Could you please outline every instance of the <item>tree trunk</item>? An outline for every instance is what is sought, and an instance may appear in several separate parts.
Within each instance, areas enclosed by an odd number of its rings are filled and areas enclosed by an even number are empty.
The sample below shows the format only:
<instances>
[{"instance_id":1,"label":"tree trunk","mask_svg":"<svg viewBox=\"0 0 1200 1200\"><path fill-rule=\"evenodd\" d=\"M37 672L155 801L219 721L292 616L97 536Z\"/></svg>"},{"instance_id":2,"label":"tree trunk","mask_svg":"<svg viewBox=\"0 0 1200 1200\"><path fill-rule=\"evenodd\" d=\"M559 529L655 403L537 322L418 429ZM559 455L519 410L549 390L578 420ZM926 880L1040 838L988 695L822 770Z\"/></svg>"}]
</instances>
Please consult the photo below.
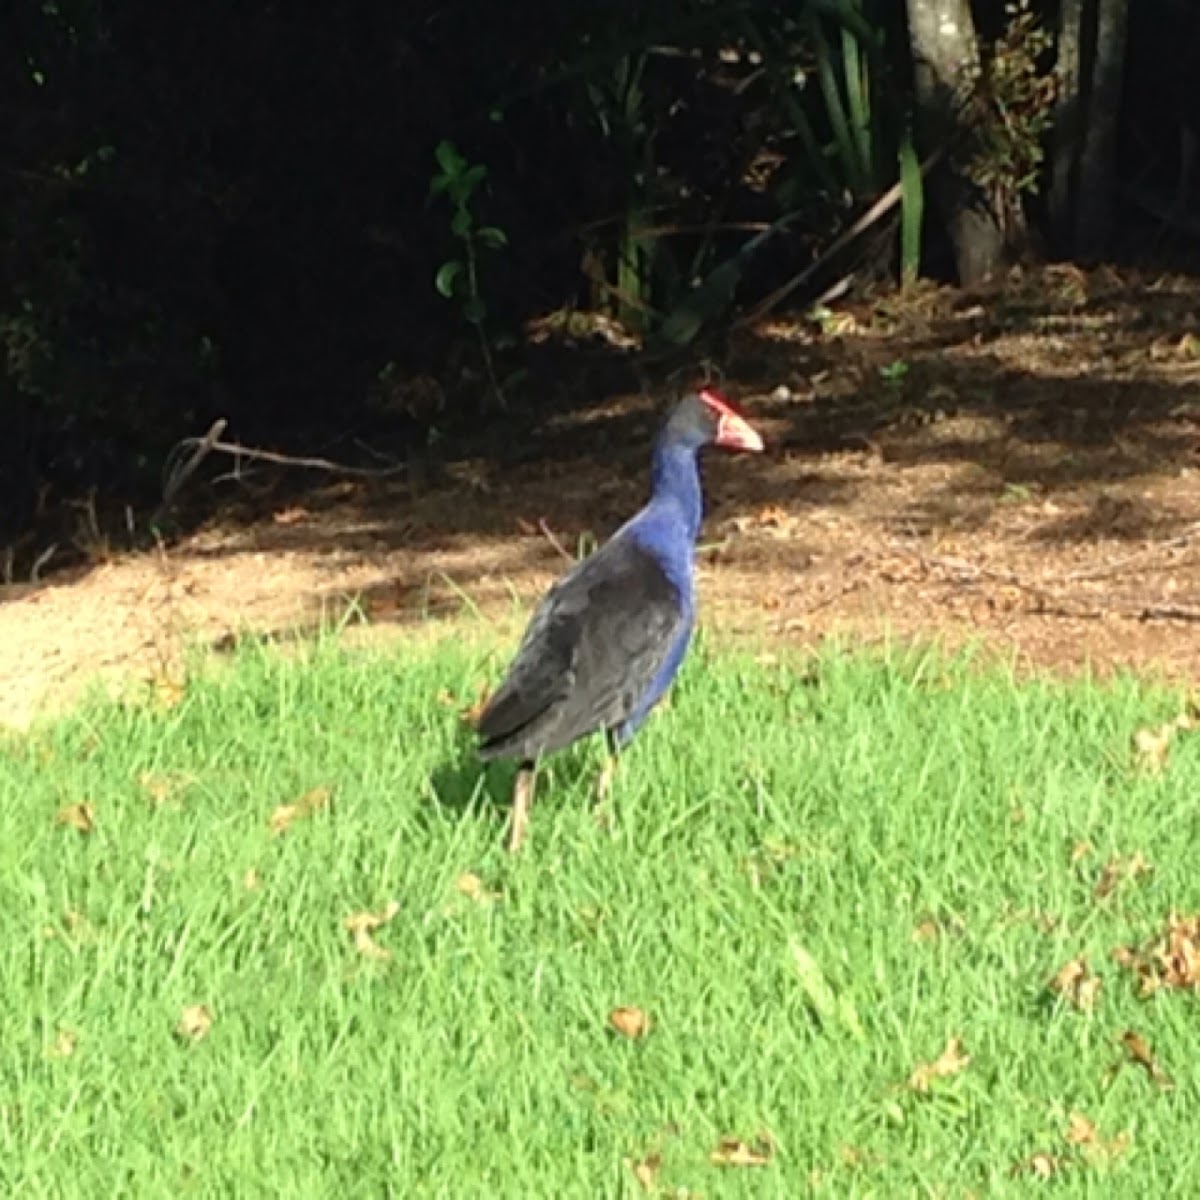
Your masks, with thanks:
<instances>
[{"instance_id":1,"label":"tree trunk","mask_svg":"<svg viewBox=\"0 0 1200 1200\"><path fill-rule=\"evenodd\" d=\"M1057 67L1059 78L1059 93L1055 107L1049 203L1050 222L1057 251L1065 258L1073 252L1073 227L1078 178L1078 158L1084 118L1082 82L1082 64L1084 0L1062 0L1057 47Z\"/></svg>"},{"instance_id":2,"label":"tree trunk","mask_svg":"<svg viewBox=\"0 0 1200 1200\"><path fill-rule=\"evenodd\" d=\"M979 49L968 0L907 0L909 34L914 65L919 131L926 154L961 137L964 120L962 101L968 83L979 67ZM980 190L969 180L952 155L930 183L934 202L946 223L961 284L969 287L987 280L1004 264L1005 240L1001 216L992 211Z\"/></svg>"},{"instance_id":3,"label":"tree trunk","mask_svg":"<svg viewBox=\"0 0 1200 1200\"><path fill-rule=\"evenodd\" d=\"M1114 224L1115 210L1117 137L1125 58L1127 18L1127 0L1096 0L1097 8L1095 52L1092 58L1086 123L1080 150L1077 217L1075 236L1075 252L1084 259L1099 257L1108 250Z\"/></svg>"}]
</instances>

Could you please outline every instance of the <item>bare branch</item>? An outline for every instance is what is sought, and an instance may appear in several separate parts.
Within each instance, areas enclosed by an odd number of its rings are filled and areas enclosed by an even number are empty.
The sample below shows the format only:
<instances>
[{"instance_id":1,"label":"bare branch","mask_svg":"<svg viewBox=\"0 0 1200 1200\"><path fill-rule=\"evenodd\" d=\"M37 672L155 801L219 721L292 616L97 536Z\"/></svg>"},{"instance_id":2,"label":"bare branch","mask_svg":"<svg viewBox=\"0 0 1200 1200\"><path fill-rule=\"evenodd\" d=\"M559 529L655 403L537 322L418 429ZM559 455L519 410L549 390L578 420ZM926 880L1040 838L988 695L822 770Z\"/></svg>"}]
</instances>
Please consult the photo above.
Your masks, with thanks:
<instances>
[{"instance_id":1,"label":"bare branch","mask_svg":"<svg viewBox=\"0 0 1200 1200\"><path fill-rule=\"evenodd\" d=\"M234 470L230 477L238 478L243 461L264 462L287 467L324 471L359 478L383 478L392 477L408 470L408 463L393 463L385 467L371 468L353 466L314 456L294 456L219 439L227 426L227 420L217 419L204 437L184 439L168 459L168 464L182 453L192 452L182 466L170 471L164 487L163 500L155 517L161 515L177 498L183 486L210 454L221 453L234 458Z\"/></svg>"}]
</instances>

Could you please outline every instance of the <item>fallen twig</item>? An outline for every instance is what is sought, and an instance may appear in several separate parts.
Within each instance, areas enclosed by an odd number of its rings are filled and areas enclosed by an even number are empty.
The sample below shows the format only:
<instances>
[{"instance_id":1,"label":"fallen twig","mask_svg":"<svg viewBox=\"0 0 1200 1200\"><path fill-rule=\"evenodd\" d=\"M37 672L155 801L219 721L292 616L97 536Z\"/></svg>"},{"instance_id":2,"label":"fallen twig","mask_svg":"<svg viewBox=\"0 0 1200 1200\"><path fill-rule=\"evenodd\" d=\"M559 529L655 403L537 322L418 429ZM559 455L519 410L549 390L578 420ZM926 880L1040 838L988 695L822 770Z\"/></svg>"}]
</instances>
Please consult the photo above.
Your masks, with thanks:
<instances>
[{"instance_id":1,"label":"fallen twig","mask_svg":"<svg viewBox=\"0 0 1200 1200\"><path fill-rule=\"evenodd\" d=\"M538 528L554 548L557 551L569 562L574 564L576 560L566 549L548 525L545 518L538 518Z\"/></svg>"},{"instance_id":2,"label":"fallen twig","mask_svg":"<svg viewBox=\"0 0 1200 1200\"><path fill-rule=\"evenodd\" d=\"M314 456L294 456L232 442L221 441L220 437L227 425L226 419L217 419L203 438L191 438L183 440L169 458L168 463L182 451L193 450L192 454L182 466L170 472L164 486L163 499L156 516L161 515L177 498L183 486L207 457L213 453L222 453L235 458L235 475L243 460L266 462L283 466L325 471L360 478L387 478L408 470L408 463L397 463L377 468L357 467Z\"/></svg>"},{"instance_id":3,"label":"fallen twig","mask_svg":"<svg viewBox=\"0 0 1200 1200\"><path fill-rule=\"evenodd\" d=\"M819 258L765 297L748 313L734 323L735 328L743 328L757 322L800 287L820 272L824 267L861 234L877 223L900 202L903 192L902 184L898 182L890 188L857 220L837 238ZM937 165L947 152L948 147L943 146L926 157L920 165L922 178Z\"/></svg>"}]
</instances>

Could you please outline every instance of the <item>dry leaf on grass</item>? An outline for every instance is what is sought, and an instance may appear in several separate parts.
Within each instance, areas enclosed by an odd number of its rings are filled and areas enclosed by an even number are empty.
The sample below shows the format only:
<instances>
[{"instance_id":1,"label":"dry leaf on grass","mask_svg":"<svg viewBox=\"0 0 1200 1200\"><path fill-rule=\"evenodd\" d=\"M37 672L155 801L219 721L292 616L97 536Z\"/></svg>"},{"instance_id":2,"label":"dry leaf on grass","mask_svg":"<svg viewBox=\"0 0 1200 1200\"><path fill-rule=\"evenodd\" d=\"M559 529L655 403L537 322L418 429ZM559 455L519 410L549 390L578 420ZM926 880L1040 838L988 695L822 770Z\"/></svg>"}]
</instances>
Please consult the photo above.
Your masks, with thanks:
<instances>
[{"instance_id":1,"label":"dry leaf on grass","mask_svg":"<svg viewBox=\"0 0 1200 1200\"><path fill-rule=\"evenodd\" d=\"M1072 1112L1069 1116L1065 1138L1068 1143L1081 1148L1086 1157L1093 1161L1109 1160L1120 1156L1128 1150L1132 1142L1132 1135L1126 1130L1111 1139L1105 1139L1100 1133L1095 1123L1089 1118L1079 1112Z\"/></svg>"},{"instance_id":2,"label":"dry leaf on grass","mask_svg":"<svg viewBox=\"0 0 1200 1200\"><path fill-rule=\"evenodd\" d=\"M143 772L138 777L138 782L151 804L158 807L176 799L179 795L192 781L190 777L179 775L175 776L158 774L151 772Z\"/></svg>"},{"instance_id":3,"label":"dry leaf on grass","mask_svg":"<svg viewBox=\"0 0 1200 1200\"><path fill-rule=\"evenodd\" d=\"M1149 774L1159 774L1165 769L1173 741L1178 733L1192 731L1200 724L1200 714L1195 701L1191 701L1183 713L1171 721L1152 727L1147 727L1137 730L1132 739L1134 766Z\"/></svg>"},{"instance_id":4,"label":"dry leaf on grass","mask_svg":"<svg viewBox=\"0 0 1200 1200\"><path fill-rule=\"evenodd\" d=\"M1085 956L1080 956L1067 962L1055 975L1050 982L1049 988L1082 1012L1092 1012L1101 986L1101 980L1091 970Z\"/></svg>"},{"instance_id":5,"label":"dry leaf on grass","mask_svg":"<svg viewBox=\"0 0 1200 1200\"><path fill-rule=\"evenodd\" d=\"M922 1093L927 1093L935 1080L954 1076L964 1070L970 1064L970 1056L964 1053L962 1041L959 1037L951 1037L939 1057L932 1062L917 1066L909 1077L908 1085L912 1090Z\"/></svg>"},{"instance_id":6,"label":"dry leaf on grass","mask_svg":"<svg viewBox=\"0 0 1200 1200\"><path fill-rule=\"evenodd\" d=\"M248 868L242 877L242 885L244 889L248 891L257 890L261 885L260 877L256 869Z\"/></svg>"},{"instance_id":7,"label":"dry leaf on grass","mask_svg":"<svg viewBox=\"0 0 1200 1200\"><path fill-rule=\"evenodd\" d=\"M608 1018L609 1025L616 1032L625 1038L638 1039L647 1035L651 1028L651 1021L648 1015L641 1009L630 1006L621 1006L611 1011Z\"/></svg>"},{"instance_id":8,"label":"dry leaf on grass","mask_svg":"<svg viewBox=\"0 0 1200 1200\"><path fill-rule=\"evenodd\" d=\"M318 787L311 790L294 803L281 805L272 812L269 821L269 827L272 834L277 836L287 831L295 821L307 817L328 805L333 794L329 787Z\"/></svg>"},{"instance_id":9,"label":"dry leaf on grass","mask_svg":"<svg viewBox=\"0 0 1200 1200\"><path fill-rule=\"evenodd\" d=\"M365 956L378 960L387 960L391 958L391 952L374 941L373 932L392 920L401 907L395 900L389 902L384 909L377 913L365 911L345 918L345 927L352 935L356 950Z\"/></svg>"},{"instance_id":10,"label":"dry leaf on grass","mask_svg":"<svg viewBox=\"0 0 1200 1200\"><path fill-rule=\"evenodd\" d=\"M490 903L500 898L500 893L487 888L480 877L472 872L464 872L457 877L454 884L456 891L474 902L481 904Z\"/></svg>"},{"instance_id":11,"label":"dry leaf on grass","mask_svg":"<svg viewBox=\"0 0 1200 1200\"><path fill-rule=\"evenodd\" d=\"M175 1030L176 1035L186 1041L198 1041L207 1036L211 1029L214 1021L214 1014L209 1006L201 1004L185 1007L177 1024Z\"/></svg>"},{"instance_id":12,"label":"dry leaf on grass","mask_svg":"<svg viewBox=\"0 0 1200 1200\"><path fill-rule=\"evenodd\" d=\"M1139 982L1139 995L1146 998L1163 988L1200 991L1200 914L1185 918L1173 913L1168 917L1165 930L1143 947L1121 947L1114 951L1114 960L1134 973Z\"/></svg>"},{"instance_id":13,"label":"dry leaf on grass","mask_svg":"<svg viewBox=\"0 0 1200 1200\"><path fill-rule=\"evenodd\" d=\"M1063 1170L1066 1165L1060 1158L1046 1151L1038 1151L1014 1165L1011 1171L1013 1175L1028 1174L1039 1180L1047 1180L1052 1178Z\"/></svg>"},{"instance_id":14,"label":"dry leaf on grass","mask_svg":"<svg viewBox=\"0 0 1200 1200\"><path fill-rule=\"evenodd\" d=\"M627 1160L632 1171L637 1181L646 1192L653 1192L662 1163L662 1155L657 1152L651 1152L638 1161Z\"/></svg>"},{"instance_id":15,"label":"dry leaf on grass","mask_svg":"<svg viewBox=\"0 0 1200 1200\"><path fill-rule=\"evenodd\" d=\"M82 834L91 834L95 828L95 806L88 802L80 802L62 807L55 816L55 824L73 829Z\"/></svg>"},{"instance_id":16,"label":"dry leaf on grass","mask_svg":"<svg viewBox=\"0 0 1200 1200\"><path fill-rule=\"evenodd\" d=\"M772 1139L766 1134L761 1134L750 1143L734 1137L723 1137L710 1155L710 1160L716 1165L726 1167L756 1167L768 1165L773 1155L774 1147Z\"/></svg>"},{"instance_id":17,"label":"dry leaf on grass","mask_svg":"<svg viewBox=\"0 0 1200 1200\"><path fill-rule=\"evenodd\" d=\"M1120 886L1126 883L1133 883L1152 871L1152 866L1140 851L1126 857L1116 855L1108 861L1102 870L1093 893L1097 899L1104 899Z\"/></svg>"},{"instance_id":18,"label":"dry leaf on grass","mask_svg":"<svg viewBox=\"0 0 1200 1200\"><path fill-rule=\"evenodd\" d=\"M1133 1030L1127 1030L1122 1036L1121 1041L1132 1062L1144 1069L1152 1080L1163 1090L1168 1090L1174 1087L1173 1081L1156 1060L1149 1042L1141 1035Z\"/></svg>"},{"instance_id":19,"label":"dry leaf on grass","mask_svg":"<svg viewBox=\"0 0 1200 1200\"><path fill-rule=\"evenodd\" d=\"M72 1056L77 1048L78 1040L78 1035L75 1031L63 1028L58 1030L54 1041L47 1052L48 1057L58 1059L66 1058Z\"/></svg>"}]
</instances>

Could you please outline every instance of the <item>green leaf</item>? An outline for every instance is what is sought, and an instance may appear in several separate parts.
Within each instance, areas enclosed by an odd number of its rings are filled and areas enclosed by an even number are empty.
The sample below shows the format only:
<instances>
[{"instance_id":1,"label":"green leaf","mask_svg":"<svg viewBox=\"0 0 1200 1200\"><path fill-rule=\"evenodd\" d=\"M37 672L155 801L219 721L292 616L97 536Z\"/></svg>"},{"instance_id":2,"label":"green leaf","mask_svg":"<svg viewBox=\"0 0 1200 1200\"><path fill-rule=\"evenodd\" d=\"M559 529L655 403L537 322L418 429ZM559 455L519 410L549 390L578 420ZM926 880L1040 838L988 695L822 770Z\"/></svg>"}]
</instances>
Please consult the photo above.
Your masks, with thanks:
<instances>
[{"instance_id":1,"label":"green leaf","mask_svg":"<svg viewBox=\"0 0 1200 1200\"><path fill-rule=\"evenodd\" d=\"M451 231L457 238L464 239L470 236L473 224L472 214L466 207L460 205L453 214L451 221Z\"/></svg>"},{"instance_id":2,"label":"green leaf","mask_svg":"<svg viewBox=\"0 0 1200 1200\"><path fill-rule=\"evenodd\" d=\"M475 232L475 237L482 245L492 248L500 248L508 245L508 240L504 231L497 227L482 227Z\"/></svg>"},{"instance_id":3,"label":"green leaf","mask_svg":"<svg viewBox=\"0 0 1200 1200\"><path fill-rule=\"evenodd\" d=\"M460 155L453 143L443 139L438 145L435 151L435 158L444 175L451 177L456 177L462 174L466 165L465 159Z\"/></svg>"},{"instance_id":4,"label":"green leaf","mask_svg":"<svg viewBox=\"0 0 1200 1200\"><path fill-rule=\"evenodd\" d=\"M464 194L469 195L487 176L487 167L481 164L476 164L465 171L461 178L461 184Z\"/></svg>"},{"instance_id":5,"label":"green leaf","mask_svg":"<svg viewBox=\"0 0 1200 1200\"><path fill-rule=\"evenodd\" d=\"M435 288L444 297L450 300L453 296L456 282L464 269L464 264L459 260L450 260L441 265L435 277Z\"/></svg>"},{"instance_id":6,"label":"green leaf","mask_svg":"<svg viewBox=\"0 0 1200 1200\"><path fill-rule=\"evenodd\" d=\"M901 193L901 269L902 287L909 288L916 282L920 269L921 242L924 205L924 182L917 153L915 149L910 131L906 131L900 147L899 158Z\"/></svg>"}]
</instances>

